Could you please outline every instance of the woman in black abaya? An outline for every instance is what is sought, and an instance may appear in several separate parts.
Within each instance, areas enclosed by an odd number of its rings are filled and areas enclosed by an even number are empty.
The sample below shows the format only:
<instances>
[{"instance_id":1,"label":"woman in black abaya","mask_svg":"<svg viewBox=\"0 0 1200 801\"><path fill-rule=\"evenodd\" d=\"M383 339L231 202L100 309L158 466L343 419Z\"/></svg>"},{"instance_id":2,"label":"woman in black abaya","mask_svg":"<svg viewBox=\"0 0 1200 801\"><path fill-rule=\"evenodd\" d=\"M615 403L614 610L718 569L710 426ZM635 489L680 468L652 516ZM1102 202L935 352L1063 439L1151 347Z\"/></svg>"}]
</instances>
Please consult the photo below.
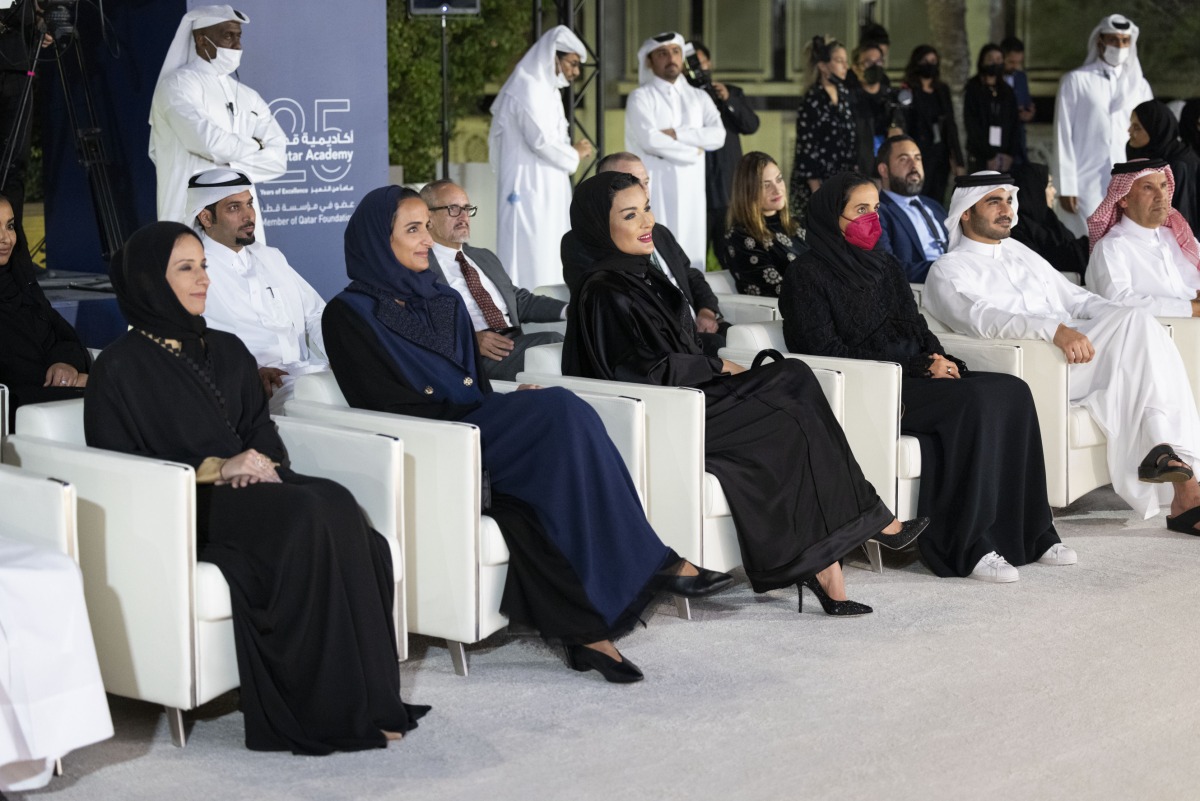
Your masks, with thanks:
<instances>
[{"instance_id":1,"label":"woman in black abaya","mask_svg":"<svg viewBox=\"0 0 1200 801\"><path fill-rule=\"evenodd\" d=\"M229 584L247 748L316 755L378 747L412 729L429 707L402 704L392 609L395 584L387 542L368 526L350 492L335 482L299 475L289 470L287 454L271 420L254 358L234 335L207 329L202 315L208 285L202 244L190 227L159 221L136 232L113 261L111 274L121 310L133 329L104 351L94 368L85 393L85 433L90 446L186 463L196 468L198 558L216 564Z\"/></svg>"},{"instance_id":2,"label":"woman in black abaya","mask_svg":"<svg viewBox=\"0 0 1200 801\"><path fill-rule=\"evenodd\" d=\"M1160 159L1167 162L1171 169L1175 183L1172 205L1187 221L1193 231L1200 230L1200 156L1180 138L1180 124L1167 106L1159 100L1148 100L1136 106L1131 115L1126 153L1126 160L1145 159Z\"/></svg>"},{"instance_id":3,"label":"woman in black abaya","mask_svg":"<svg viewBox=\"0 0 1200 801\"><path fill-rule=\"evenodd\" d=\"M911 541L922 524L899 524L863 476L810 368L793 359L746 371L732 363L703 355L686 301L651 263L653 218L645 189L633 175L608 171L585 181L577 188L571 206L572 229L563 239L564 260L583 250L596 261L564 266L572 279L562 371L569 375L701 389L706 395L706 468L719 479L735 520L745 571L757 593L800 583L811 588L829 614L850 615L869 613L872 608L846 599L839 559L869 539Z\"/></svg>"},{"instance_id":4,"label":"woman in black abaya","mask_svg":"<svg viewBox=\"0 0 1200 801\"><path fill-rule=\"evenodd\" d=\"M933 521L919 540L920 555L938 576L970 576L988 581L1016 581L1016 567L1037 560L1051 564L1073 564L1076 553L1059 542L1048 503L1040 431L1029 387L1018 378L1000 374L968 372L964 363L947 354L918 311L903 270L888 253L874 248L878 238L878 192L868 179L845 173L826 182L809 204L809 252L800 257L785 277L780 306L788 349L797 353L898 362L903 367L901 430L920 440L922 463L918 511Z\"/></svg>"},{"instance_id":5,"label":"woman in black abaya","mask_svg":"<svg viewBox=\"0 0 1200 801\"><path fill-rule=\"evenodd\" d=\"M1024 244L1044 258L1059 272L1076 272L1083 278L1089 261L1088 236L1075 236L1059 219L1052 208L1056 192L1048 165L1030 162L1013 167L1012 175L1019 192L1021 213L1011 231L1012 238Z\"/></svg>"},{"instance_id":6,"label":"woman in black abaya","mask_svg":"<svg viewBox=\"0 0 1200 801\"><path fill-rule=\"evenodd\" d=\"M73 329L50 304L37 283L36 272L23 234L16 223L12 205L0 194L0 383L8 387L10 394L10 426L19 405L80 397L87 380L90 356Z\"/></svg>"}]
</instances>

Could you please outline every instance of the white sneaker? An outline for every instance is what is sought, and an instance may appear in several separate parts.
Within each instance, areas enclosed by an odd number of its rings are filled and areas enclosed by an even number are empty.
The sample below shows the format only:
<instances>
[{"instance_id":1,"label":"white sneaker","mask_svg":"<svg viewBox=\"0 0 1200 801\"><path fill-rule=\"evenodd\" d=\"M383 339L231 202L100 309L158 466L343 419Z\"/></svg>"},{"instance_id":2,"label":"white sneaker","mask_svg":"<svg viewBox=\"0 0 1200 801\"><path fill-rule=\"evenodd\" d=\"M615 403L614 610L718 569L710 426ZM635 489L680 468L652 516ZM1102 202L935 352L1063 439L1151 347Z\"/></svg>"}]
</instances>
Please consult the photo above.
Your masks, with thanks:
<instances>
[{"instance_id":1,"label":"white sneaker","mask_svg":"<svg viewBox=\"0 0 1200 801\"><path fill-rule=\"evenodd\" d=\"M1038 563L1042 564L1060 566L1073 565L1077 563L1078 559L1077 552L1073 549L1060 542L1052 546L1038 559Z\"/></svg>"},{"instance_id":2,"label":"white sneaker","mask_svg":"<svg viewBox=\"0 0 1200 801\"><path fill-rule=\"evenodd\" d=\"M1014 582L1019 580L1018 570L1010 564L1001 556L993 551L983 556L971 573L969 577L989 582L1002 583Z\"/></svg>"}]
</instances>

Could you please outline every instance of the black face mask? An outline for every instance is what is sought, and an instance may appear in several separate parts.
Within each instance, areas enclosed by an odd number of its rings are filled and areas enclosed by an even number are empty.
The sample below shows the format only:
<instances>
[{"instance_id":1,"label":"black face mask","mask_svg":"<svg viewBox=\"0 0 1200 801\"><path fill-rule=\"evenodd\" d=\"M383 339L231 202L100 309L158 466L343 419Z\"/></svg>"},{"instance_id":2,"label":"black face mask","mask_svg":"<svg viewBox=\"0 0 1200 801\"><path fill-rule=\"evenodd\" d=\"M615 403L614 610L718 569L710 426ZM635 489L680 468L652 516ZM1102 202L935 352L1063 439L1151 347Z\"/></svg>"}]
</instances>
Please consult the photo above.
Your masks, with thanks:
<instances>
[{"instance_id":1,"label":"black face mask","mask_svg":"<svg viewBox=\"0 0 1200 801\"><path fill-rule=\"evenodd\" d=\"M882 66L877 64L873 64L865 69L863 75L863 84L872 85L882 83L886 76L886 72Z\"/></svg>"},{"instance_id":2,"label":"black face mask","mask_svg":"<svg viewBox=\"0 0 1200 801\"><path fill-rule=\"evenodd\" d=\"M921 63L916 66L915 72L918 76L924 78L937 79L940 74L939 64Z\"/></svg>"},{"instance_id":3,"label":"black face mask","mask_svg":"<svg viewBox=\"0 0 1200 801\"><path fill-rule=\"evenodd\" d=\"M1003 64L990 64L984 66L981 70L981 74L994 77L1000 77L1004 72Z\"/></svg>"}]
</instances>

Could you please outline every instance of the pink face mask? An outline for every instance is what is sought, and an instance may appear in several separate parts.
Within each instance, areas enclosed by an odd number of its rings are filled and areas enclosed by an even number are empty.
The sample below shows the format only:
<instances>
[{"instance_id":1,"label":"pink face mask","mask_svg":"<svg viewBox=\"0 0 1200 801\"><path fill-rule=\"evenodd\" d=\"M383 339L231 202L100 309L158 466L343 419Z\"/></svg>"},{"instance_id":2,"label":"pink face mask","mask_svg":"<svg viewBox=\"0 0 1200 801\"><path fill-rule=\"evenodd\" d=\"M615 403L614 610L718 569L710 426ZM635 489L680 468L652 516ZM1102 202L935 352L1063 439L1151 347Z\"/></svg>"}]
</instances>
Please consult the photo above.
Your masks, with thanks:
<instances>
[{"instance_id":1,"label":"pink face mask","mask_svg":"<svg viewBox=\"0 0 1200 801\"><path fill-rule=\"evenodd\" d=\"M881 225L878 214L874 212L869 212L850 221L844 233L846 241L853 246L866 250L873 250L881 235Z\"/></svg>"}]
</instances>

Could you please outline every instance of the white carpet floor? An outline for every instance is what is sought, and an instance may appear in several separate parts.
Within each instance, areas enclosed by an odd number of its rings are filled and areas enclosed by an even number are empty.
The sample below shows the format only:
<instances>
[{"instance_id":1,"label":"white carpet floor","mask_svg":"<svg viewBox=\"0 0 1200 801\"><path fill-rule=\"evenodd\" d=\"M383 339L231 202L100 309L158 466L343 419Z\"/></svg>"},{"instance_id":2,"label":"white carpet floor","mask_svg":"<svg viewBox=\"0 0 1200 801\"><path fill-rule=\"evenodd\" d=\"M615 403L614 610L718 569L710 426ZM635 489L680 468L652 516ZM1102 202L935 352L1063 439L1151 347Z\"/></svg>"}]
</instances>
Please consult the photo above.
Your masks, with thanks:
<instances>
[{"instance_id":1,"label":"white carpet floor","mask_svg":"<svg viewBox=\"0 0 1200 801\"><path fill-rule=\"evenodd\" d=\"M1081 554L1076 567L1027 566L1015 585L937 578L912 560L892 560L884 575L849 568L850 597L876 606L875 614L859 619L829 619L810 595L798 616L794 591L755 596L744 581L719 597L694 604L695 622L681 621L667 602L621 648L648 676L640 685L607 685L596 673L576 674L537 639L498 635L469 650L471 676L455 677L445 648L418 636L403 670L404 698L435 707L417 730L385 751L308 758L248 752L242 745L242 724L233 693L196 711L187 748L173 748L159 708L111 697L116 738L69 755L65 774L43 790L10 799L222 801L233 799L689 799L1200 799L1200 693L1197 689L1200 539L1168 532L1161 519L1136 521L1107 487L1059 512L1059 534Z\"/></svg>"}]
</instances>

